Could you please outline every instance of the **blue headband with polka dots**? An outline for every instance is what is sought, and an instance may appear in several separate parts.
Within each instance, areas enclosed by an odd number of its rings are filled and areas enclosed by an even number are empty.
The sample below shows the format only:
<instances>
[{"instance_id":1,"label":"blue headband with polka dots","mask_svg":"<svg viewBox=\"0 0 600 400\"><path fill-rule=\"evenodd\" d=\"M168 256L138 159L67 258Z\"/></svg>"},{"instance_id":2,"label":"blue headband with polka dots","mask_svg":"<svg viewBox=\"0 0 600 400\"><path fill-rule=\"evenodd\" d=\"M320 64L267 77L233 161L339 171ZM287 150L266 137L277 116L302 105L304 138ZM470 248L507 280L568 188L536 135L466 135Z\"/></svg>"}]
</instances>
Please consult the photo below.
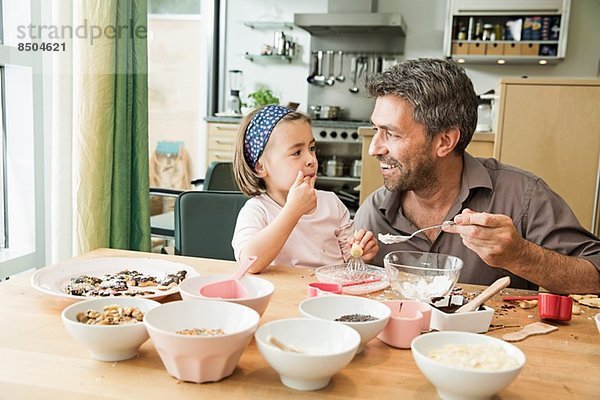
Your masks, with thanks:
<instances>
[{"instance_id":1,"label":"blue headband with polka dots","mask_svg":"<svg viewBox=\"0 0 600 400\"><path fill-rule=\"evenodd\" d=\"M251 168L254 168L264 149L267 143L271 133L275 126L282 117L293 111L285 107L277 105L268 105L256 113L250 122L246 130L244 140L244 156L247 163Z\"/></svg>"}]
</instances>

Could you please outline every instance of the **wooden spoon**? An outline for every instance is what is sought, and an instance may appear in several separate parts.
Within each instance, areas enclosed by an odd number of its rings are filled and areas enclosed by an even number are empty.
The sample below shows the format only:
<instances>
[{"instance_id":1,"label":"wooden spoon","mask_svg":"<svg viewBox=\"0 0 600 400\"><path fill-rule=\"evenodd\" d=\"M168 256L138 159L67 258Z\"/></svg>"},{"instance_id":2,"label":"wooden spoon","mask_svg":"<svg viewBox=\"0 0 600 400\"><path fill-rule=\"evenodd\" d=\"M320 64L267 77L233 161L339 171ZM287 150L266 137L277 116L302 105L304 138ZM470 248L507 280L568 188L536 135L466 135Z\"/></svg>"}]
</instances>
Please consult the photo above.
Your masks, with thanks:
<instances>
[{"instance_id":1,"label":"wooden spoon","mask_svg":"<svg viewBox=\"0 0 600 400\"><path fill-rule=\"evenodd\" d=\"M545 334L549 333L558 329L559 328L545 323L540 322L536 322L531 324L527 325L521 330L516 332L505 334L502 339L509 342L513 342L520 341L528 337L528 336Z\"/></svg>"},{"instance_id":2,"label":"wooden spoon","mask_svg":"<svg viewBox=\"0 0 600 400\"><path fill-rule=\"evenodd\" d=\"M510 277L506 276L497 280L472 300L462 306L454 312L457 313L468 312L477 310L483 303L495 295L510 284Z\"/></svg>"},{"instance_id":3,"label":"wooden spoon","mask_svg":"<svg viewBox=\"0 0 600 400\"><path fill-rule=\"evenodd\" d=\"M268 335L266 339L267 342L273 345L281 350L296 353L302 353L302 351L295 347L296 346L288 345L282 342L270 335Z\"/></svg>"}]
</instances>

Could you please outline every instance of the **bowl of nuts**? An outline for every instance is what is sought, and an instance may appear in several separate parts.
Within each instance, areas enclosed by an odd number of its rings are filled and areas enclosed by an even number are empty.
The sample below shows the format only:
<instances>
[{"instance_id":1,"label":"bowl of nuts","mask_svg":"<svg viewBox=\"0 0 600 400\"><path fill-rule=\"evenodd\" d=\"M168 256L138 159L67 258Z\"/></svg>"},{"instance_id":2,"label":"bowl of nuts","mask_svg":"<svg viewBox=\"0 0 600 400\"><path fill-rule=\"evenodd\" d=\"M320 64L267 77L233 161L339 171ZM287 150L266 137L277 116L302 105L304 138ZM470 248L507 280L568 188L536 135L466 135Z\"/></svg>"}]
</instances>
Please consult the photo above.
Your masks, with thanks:
<instances>
[{"instance_id":1,"label":"bowl of nuts","mask_svg":"<svg viewBox=\"0 0 600 400\"><path fill-rule=\"evenodd\" d=\"M153 343L168 373L179 380L198 383L218 381L231 375L257 328L260 317L255 310L239 304L217 300L204 300L202 301L177 301L163 304L153 309L144 316L144 322Z\"/></svg>"},{"instance_id":2,"label":"bowl of nuts","mask_svg":"<svg viewBox=\"0 0 600 400\"><path fill-rule=\"evenodd\" d=\"M148 334L143 322L144 313L161 304L153 300L133 297L109 298L96 298L72 304L64 309L61 315L62 320L66 329L77 341L90 350L93 358L100 361L108 361L112 362L125 360L135 357L140 347L148 338Z\"/></svg>"}]
</instances>

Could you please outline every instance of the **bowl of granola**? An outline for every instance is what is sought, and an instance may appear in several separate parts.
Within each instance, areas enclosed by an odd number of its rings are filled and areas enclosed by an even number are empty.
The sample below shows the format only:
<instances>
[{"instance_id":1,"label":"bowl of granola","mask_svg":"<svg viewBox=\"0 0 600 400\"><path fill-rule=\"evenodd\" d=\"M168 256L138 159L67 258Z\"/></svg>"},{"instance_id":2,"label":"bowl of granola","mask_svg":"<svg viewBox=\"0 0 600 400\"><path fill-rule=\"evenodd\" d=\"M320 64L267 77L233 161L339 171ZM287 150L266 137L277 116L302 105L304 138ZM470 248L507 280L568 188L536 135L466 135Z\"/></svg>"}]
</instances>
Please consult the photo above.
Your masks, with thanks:
<instances>
[{"instance_id":1,"label":"bowl of granola","mask_svg":"<svg viewBox=\"0 0 600 400\"><path fill-rule=\"evenodd\" d=\"M64 325L68 332L80 343L90 351L93 358L100 361L108 361L112 362L125 360L135 357L140 347L149 337L146 328L143 323L143 315L161 303L148 299L131 297L111 298L95 298L72 304L63 310L61 316Z\"/></svg>"},{"instance_id":2,"label":"bowl of granola","mask_svg":"<svg viewBox=\"0 0 600 400\"><path fill-rule=\"evenodd\" d=\"M260 317L257 312L250 308L236 303L214 300L202 301L177 301L163 304L153 309L144 316L144 321L151 339L168 373L179 380L198 383L218 381L231 375L257 328Z\"/></svg>"},{"instance_id":3,"label":"bowl of granola","mask_svg":"<svg viewBox=\"0 0 600 400\"><path fill-rule=\"evenodd\" d=\"M262 316L267 307L275 289L273 283L261 277L251 276L246 275L240 279L240 282L248 292L248 296L242 298L220 299L221 300L235 303L247 306L253 309ZM189 278L182 282L179 287L180 295L184 301L191 300L215 300L215 298L202 296L199 291L202 286L206 284L220 281L231 278L231 275L223 274L215 274L211 275L205 275Z\"/></svg>"}]
</instances>

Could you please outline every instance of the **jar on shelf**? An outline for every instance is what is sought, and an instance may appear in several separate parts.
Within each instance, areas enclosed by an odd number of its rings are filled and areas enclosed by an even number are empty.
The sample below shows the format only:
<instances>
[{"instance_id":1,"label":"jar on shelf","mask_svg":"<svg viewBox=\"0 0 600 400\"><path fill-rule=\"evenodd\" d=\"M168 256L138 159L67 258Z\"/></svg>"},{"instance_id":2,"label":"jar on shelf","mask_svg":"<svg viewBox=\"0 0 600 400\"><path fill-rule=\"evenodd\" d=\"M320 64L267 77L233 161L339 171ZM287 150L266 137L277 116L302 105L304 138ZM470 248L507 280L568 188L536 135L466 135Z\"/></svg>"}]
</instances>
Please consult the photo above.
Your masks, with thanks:
<instances>
[{"instance_id":1,"label":"jar on shelf","mask_svg":"<svg viewBox=\"0 0 600 400\"><path fill-rule=\"evenodd\" d=\"M476 132L488 132L492 130L492 112L491 101L487 100L479 100L479 104L477 110L477 117L478 115L477 121Z\"/></svg>"}]
</instances>

